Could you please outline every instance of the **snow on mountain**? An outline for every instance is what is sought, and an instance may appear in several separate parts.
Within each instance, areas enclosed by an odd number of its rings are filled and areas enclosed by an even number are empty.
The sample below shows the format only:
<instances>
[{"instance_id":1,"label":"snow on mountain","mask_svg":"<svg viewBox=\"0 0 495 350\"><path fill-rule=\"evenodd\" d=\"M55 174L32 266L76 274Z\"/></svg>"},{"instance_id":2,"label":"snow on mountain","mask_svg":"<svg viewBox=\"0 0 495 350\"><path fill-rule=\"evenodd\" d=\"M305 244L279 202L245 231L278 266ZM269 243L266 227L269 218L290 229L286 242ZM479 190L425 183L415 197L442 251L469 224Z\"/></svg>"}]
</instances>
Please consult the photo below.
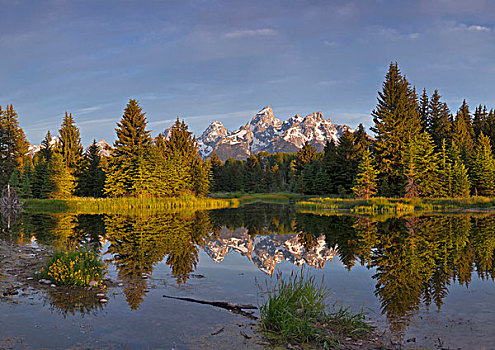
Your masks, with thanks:
<instances>
[{"instance_id":1,"label":"snow on mountain","mask_svg":"<svg viewBox=\"0 0 495 350\"><path fill-rule=\"evenodd\" d=\"M226 256L230 252L234 251L246 257L251 261L262 271L269 275L273 274L277 264L283 261L288 261L295 265L300 266L306 264L315 268L323 269L327 261L331 261L338 254L336 249L327 247L324 235L320 236L313 247L306 249L299 239L297 234L284 234L286 235L273 234L264 236L260 235L252 237L246 228L238 228L233 231L223 227L217 239L209 242L204 247L205 252L216 262L221 262Z\"/></svg>"},{"instance_id":2,"label":"snow on mountain","mask_svg":"<svg viewBox=\"0 0 495 350\"><path fill-rule=\"evenodd\" d=\"M112 147L103 139L102 139L96 143L100 151L100 155L106 157L110 155ZM28 154L33 157L36 153L40 151L42 147L41 145L37 145L29 144L28 147ZM60 139L56 136L52 136L52 138L49 144L53 147L58 143L60 142ZM89 146L82 152L85 153L88 151Z\"/></svg>"},{"instance_id":3,"label":"snow on mountain","mask_svg":"<svg viewBox=\"0 0 495 350\"><path fill-rule=\"evenodd\" d=\"M209 157L214 150L223 161L232 156L236 159L245 159L252 153L266 151L270 153L281 152L297 152L307 140L319 150L322 150L327 140L337 141L341 134L347 129L354 131L347 126L335 124L329 119L325 119L321 112L316 112L303 117L297 114L283 122L275 117L271 107L267 106L261 110L244 126L230 133L225 128L222 123L215 121L209 126L197 140L201 156Z\"/></svg>"},{"instance_id":4,"label":"snow on mountain","mask_svg":"<svg viewBox=\"0 0 495 350\"><path fill-rule=\"evenodd\" d=\"M112 148L110 144L108 143L103 139L102 139L96 143L97 147L99 148L99 152L100 156L109 157L112 149ZM84 151L83 153L85 154L87 153L90 146L90 144Z\"/></svg>"},{"instance_id":5,"label":"snow on mountain","mask_svg":"<svg viewBox=\"0 0 495 350\"><path fill-rule=\"evenodd\" d=\"M28 153L31 157L32 156L41 150L42 146L40 145L34 145L30 143L28 145ZM50 146L54 147L60 140L57 136L52 136L52 137L49 143L50 145Z\"/></svg>"}]
</instances>

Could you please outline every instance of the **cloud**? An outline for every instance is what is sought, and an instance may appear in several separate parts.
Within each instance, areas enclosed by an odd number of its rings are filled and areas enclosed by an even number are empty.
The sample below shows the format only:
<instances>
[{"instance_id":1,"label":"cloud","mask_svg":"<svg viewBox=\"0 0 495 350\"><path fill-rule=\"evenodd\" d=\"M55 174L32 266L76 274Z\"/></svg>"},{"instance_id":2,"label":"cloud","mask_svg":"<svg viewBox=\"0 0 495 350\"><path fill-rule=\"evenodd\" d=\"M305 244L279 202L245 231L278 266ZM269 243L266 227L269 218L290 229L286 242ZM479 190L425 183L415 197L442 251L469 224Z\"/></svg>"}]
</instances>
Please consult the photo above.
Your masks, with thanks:
<instances>
[{"instance_id":1,"label":"cloud","mask_svg":"<svg viewBox=\"0 0 495 350\"><path fill-rule=\"evenodd\" d=\"M101 109L101 106L96 106L92 107L82 108L74 111L74 114L77 115L83 115L91 113L97 111Z\"/></svg>"},{"instance_id":2,"label":"cloud","mask_svg":"<svg viewBox=\"0 0 495 350\"><path fill-rule=\"evenodd\" d=\"M469 26L463 23L460 23L452 28L453 31L460 31L479 32L487 32L491 31L491 28L481 25L469 25Z\"/></svg>"},{"instance_id":3,"label":"cloud","mask_svg":"<svg viewBox=\"0 0 495 350\"><path fill-rule=\"evenodd\" d=\"M223 36L226 38L231 39L247 37L262 36L272 36L278 34L276 33L278 32L273 29L267 28L262 28L264 29L248 30L239 30L227 33Z\"/></svg>"},{"instance_id":4,"label":"cloud","mask_svg":"<svg viewBox=\"0 0 495 350\"><path fill-rule=\"evenodd\" d=\"M385 27L380 25L370 26L366 28L366 34L375 37L379 38L383 38L387 40L402 40L406 39L415 40L419 38L420 34L416 32L408 33L399 32L396 28Z\"/></svg>"}]
</instances>

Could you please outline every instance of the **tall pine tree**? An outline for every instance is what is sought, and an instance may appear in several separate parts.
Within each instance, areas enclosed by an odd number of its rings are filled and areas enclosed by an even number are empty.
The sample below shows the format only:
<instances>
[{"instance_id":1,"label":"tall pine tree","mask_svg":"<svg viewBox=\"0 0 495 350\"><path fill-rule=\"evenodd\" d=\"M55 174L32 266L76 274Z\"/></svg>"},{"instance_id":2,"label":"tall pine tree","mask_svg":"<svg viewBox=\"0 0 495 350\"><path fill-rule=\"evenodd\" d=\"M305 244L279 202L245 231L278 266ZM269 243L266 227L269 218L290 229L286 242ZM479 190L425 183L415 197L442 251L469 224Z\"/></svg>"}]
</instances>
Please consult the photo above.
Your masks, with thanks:
<instances>
[{"instance_id":1,"label":"tall pine tree","mask_svg":"<svg viewBox=\"0 0 495 350\"><path fill-rule=\"evenodd\" d=\"M24 133L18 122L18 116L12 105L8 105L4 111L0 105L0 188L6 185L14 169L22 170L28 149L28 144Z\"/></svg>"},{"instance_id":2,"label":"tall pine tree","mask_svg":"<svg viewBox=\"0 0 495 350\"><path fill-rule=\"evenodd\" d=\"M150 170L145 168L150 152L151 140L150 131L146 130L147 122L145 115L141 107L136 99L130 99L124 111L123 116L116 129L117 139L114 143L114 148L109 163L104 190L105 194L111 196L139 196L143 194L143 189L148 188L147 179Z\"/></svg>"},{"instance_id":3,"label":"tall pine tree","mask_svg":"<svg viewBox=\"0 0 495 350\"><path fill-rule=\"evenodd\" d=\"M475 193L486 196L491 196L495 195L495 162L491 148L490 141L487 136L486 136L481 133L478 139L475 150L475 155L472 162L472 180Z\"/></svg>"},{"instance_id":4,"label":"tall pine tree","mask_svg":"<svg viewBox=\"0 0 495 350\"><path fill-rule=\"evenodd\" d=\"M375 152L383 185L382 183L381 190L383 195L391 196L400 195L402 191L405 178L403 169L404 165L403 153L409 139L421 132L422 127L418 112L417 98L414 91L406 79L399 70L397 63L391 63L383 85L382 91L379 93L377 106L372 112L373 120L375 124L371 129L375 134Z\"/></svg>"},{"instance_id":5,"label":"tall pine tree","mask_svg":"<svg viewBox=\"0 0 495 350\"><path fill-rule=\"evenodd\" d=\"M367 199L377 193L377 176L378 172L375 168L373 162L369 149L365 149L363 154L362 159L359 165L358 170L357 176L352 190L355 196L362 199Z\"/></svg>"},{"instance_id":6,"label":"tall pine tree","mask_svg":"<svg viewBox=\"0 0 495 350\"><path fill-rule=\"evenodd\" d=\"M76 172L81 165L83 148L81 142L80 133L78 128L76 125L71 113L69 115L66 110L59 132L59 141L58 150L61 154L65 164L69 171L73 174Z\"/></svg>"}]
</instances>

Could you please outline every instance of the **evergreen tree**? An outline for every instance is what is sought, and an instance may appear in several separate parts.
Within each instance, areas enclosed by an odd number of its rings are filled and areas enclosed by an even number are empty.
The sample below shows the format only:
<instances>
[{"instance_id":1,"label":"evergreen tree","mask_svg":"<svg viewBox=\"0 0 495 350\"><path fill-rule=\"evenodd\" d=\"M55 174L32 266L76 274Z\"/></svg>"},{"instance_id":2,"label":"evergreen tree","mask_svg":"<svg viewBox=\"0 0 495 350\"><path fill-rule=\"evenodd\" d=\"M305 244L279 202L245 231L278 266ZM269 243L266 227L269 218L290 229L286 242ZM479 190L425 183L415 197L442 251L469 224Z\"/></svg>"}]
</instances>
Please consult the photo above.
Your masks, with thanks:
<instances>
[{"instance_id":1,"label":"evergreen tree","mask_svg":"<svg viewBox=\"0 0 495 350\"><path fill-rule=\"evenodd\" d=\"M76 172L81 165L83 148L81 142L80 133L78 128L75 124L72 114L68 114L66 110L63 121L59 130L59 141L58 150L61 154L64 162L69 171L73 174Z\"/></svg>"},{"instance_id":2,"label":"evergreen tree","mask_svg":"<svg viewBox=\"0 0 495 350\"><path fill-rule=\"evenodd\" d=\"M10 186L10 188L15 190L18 195L20 192L21 174L19 170L18 169L14 169L12 172L10 177L8 183Z\"/></svg>"},{"instance_id":3,"label":"evergreen tree","mask_svg":"<svg viewBox=\"0 0 495 350\"><path fill-rule=\"evenodd\" d=\"M222 187L221 182L222 181L221 177L222 167L223 163L215 152L213 152L210 157L209 159L212 175L211 191L220 191Z\"/></svg>"},{"instance_id":4,"label":"evergreen tree","mask_svg":"<svg viewBox=\"0 0 495 350\"><path fill-rule=\"evenodd\" d=\"M45 159L48 163L50 161L53 153L54 146L52 143L52 137L49 129L41 143L40 152L41 157Z\"/></svg>"},{"instance_id":5,"label":"evergreen tree","mask_svg":"<svg viewBox=\"0 0 495 350\"><path fill-rule=\"evenodd\" d=\"M248 192L262 192L260 183L262 179L263 173L262 165L259 160L255 155L251 154L247 159L245 163L243 171L244 171L244 180L243 182L244 186L244 190Z\"/></svg>"},{"instance_id":6,"label":"evergreen tree","mask_svg":"<svg viewBox=\"0 0 495 350\"><path fill-rule=\"evenodd\" d=\"M454 197L467 197L469 196L471 184L469 179L467 170L461 158L460 151L455 141L453 141L449 154L452 164L452 180L451 195Z\"/></svg>"},{"instance_id":7,"label":"evergreen tree","mask_svg":"<svg viewBox=\"0 0 495 350\"><path fill-rule=\"evenodd\" d=\"M342 195L350 191L355 177L357 173L360 160L360 156L357 151L357 147L355 135L348 130L346 130L340 137L336 148L332 173L331 178L334 186L338 189L340 188L339 194ZM365 145L361 144L358 146L362 147Z\"/></svg>"},{"instance_id":8,"label":"evergreen tree","mask_svg":"<svg viewBox=\"0 0 495 350\"><path fill-rule=\"evenodd\" d=\"M362 159L359 165L356 179L352 190L354 194L357 198L367 199L377 193L377 175L378 173L373 164L373 161L369 149L366 149L363 154Z\"/></svg>"},{"instance_id":9,"label":"evergreen tree","mask_svg":"<svg viewBox=\"0 0 495 350\"><path fill-rule=\"evenodd\" d=\"M102 196L105 183L105 174L102 168L100 152L95 139L83 157L80 171L78 175L77 188L77 194L81 196L100 197Z\"/></svg>"},{"instance_id":10,"label":"evergreen tree","mask_svg":"<svg viewBox=\"0 0 495 350\"><path fill-rule=\"evenodd\" d=\"M0 105L0 188L6 185L14 169L22 170L28 149L28 144L24 133L18 122L18 116L12 105L7 105L5 112Z\"/></svg>"},{"instance_id":11,"label":"evergreen tree","mask_svg":"<svg viewBox=\"0 0 495 350\"><path fill-rule=\"evenodd\" d=\"M307 189L304 188L303 177L303 172L306 166L316 159L316 155L317 151L315 147L311 145L307 140L303 145L301 149L297 153L297 157L294 164L294 177L295 183L294 187L296 192L306 192Z\"/></svg>"},{"instance_id":12,"label":"evergreen tree","mask_svg":"<svg viewBox=\"0 0 495 350\"><path fill-rule=\"evenodd\" d=\"M457 113L454 121L453 132L453 138L458 146L460 150L463 161L468 165L473 156L474 133L471 122L471 116L469 111L469 107L464 99L462 106Z\"/></svg>"},{"instance_id":13,"label":"evergreen tree","mask_svg":"<svg viewBox=\"0 0 495 350\"><path fill-rule=\"evenodd\" d=\"M45 157L41 156L35 164L32 177L31 184L31 190L33 198L44 198L43 193L44 184L48 177L48 163Z\"/></svg>"},{"instance_id":14,"label":"evergreen tree","mask_svg":"<svg viewBox=\"0 0 495 350\"><path fill-rule=\"evenodd\" d=\"M150 156L150 150L151 142L150 131L146 130L147 122L145 115L141 107L136 100L130 99L124 111L123 116L116 129L117 139L114 144L114 149L109 161L109 165L104 189L104 193L110 196L132 196L141 195L144 188L148 188L149 184L145 183L148 179L149 169L143 168Z\"/></svg>"},{"instance_id":15,"label":"evergreen tree","mask_svg":"<svg viewBox=\"0 0 495 350\"><path fill-rule=\"evenodd\" d=\"M375 124L372 130L376 134L375 145L375 151L377 162L382 180L387 184L386 188L382 186L381 190L387 190L383 195L389 196L398 195L402 192L404 180L404 172L403 168L404 164L403 156L405 148L409 139L421 132L421 122L418 113L418 108L414 91L406 79L401 73L397 63L391 63L383 85L383 90L379 92L378 103L372 114L373 120Z\"/></svg>"},{"instance_id":16,"label":"evergreen tree","mask_svg":"<svg viewBox=\"0 0 495 350\"><path fill-rule=\"evenodd\" d=\"M51 160L48 164L47 171L47 176L42 185L41 192L41 198L57 199L64 198L68 198L73 195L75 187L75 178L68 170L63 160L62 156L58 153L54 153Z\"/></svg>"},{"instance_id":17,"label":"evergreen tree","mask_svg":"<svg viewBox=\"0 0 495 350\"><path fill-rule=\"evenodd\" d=\"M481 133L476 144L475 155L472 164L472 180L474 189L477 194L487 196L491 196L495 195L495 164L489 138Z\"/></svg>"},{"instance_id":18,"label":"evergreen tree","mask_svg":"<svg viewBox=\"0 0 495 350\"><path fill-rule=\"evenodd\" d=\"M20 186L19 191L20 189L20 194L21 198L31 198L33 197L32 190L32 184L31 186L32 178L32 172L33 174L32 168L30 163L26 163L24 167L23 172L21 177Z\"/></svg>"},{"instance_id":19,"label":"evergreen tree","mask_svg":"<svg viewBox=\"0 0 495 350\"><path fill-rule=\"evenodd\" d=\"M178 117L176 122L172 128L170 138L165 141L165 153L167 160L175 162L179 168L175 169L176 175L176 180L183 182L179 187L180 192L192 191L201 195L207 194L209 190L211 177L211 169L208 163L199 158L196 139L192 135L184 121L180 122Z\"/></svg>"},{"instance_id":20,"label":"evergreen tree","mask_svg":"<svg viewBox=\"0 0 495 350\"><path fill-rule=\"evenodd\" d=\"M324 189L322 189L322 193L336 193L337 187L335 184L335 174L337 171L338 164L337 157L337 147L333 139L326 142L323 153L322 164L322 169L325 174L325 178Z\"/></svg>"},{"instance_id":21,"label":"evergreen tree","mask_svg":"<svg viewBox=\"0 0 495 350\"><path fill-rule=\"evenodd\" d=\"M371 140L367 134L362 123L361 122L356 130L353 134L354 142L354 149L355 155L358 159L358 162L360 162L366 149L368 149L371 145L372 144Z\"/></svg>"},{"instance_id":22,"label":"evergreen tree","mask_svg":"<svg viewBox=\"0 0 495 350\"><path fill-rule=\"evenodd\" d=\"M438 155L435 153L433 140L428 133L422 133L414 137L413 136L404 151L403 157L407 165L406 169L406 174L407 181L406 186L409 188L404 192L411 194L416 188L420 196L427 197L432 197L440 195L442 190L442 179Z\"/></svg>"},{"instance_id":23,"label":"evergreen tree","mask_svg":"<svg viewBox=\"0 0 495 350\"><path fill-rule=\"evenodd\" d=\"M437 148L437 149L441 149L443 140L450 140L452 136L451 130L452 126L450 120L450 111L448 108L446 103L441 102L441 96L436 89L433 94L429 103L429 116L427 126L427 131L429 132L433 139Z\"/></svg>"},{"instance_id":24,"label":"evergreen tree","mask_svg":"<svg viewBox=\"0 0 495 350\"><path fill-rule=\"evenodd\" d=\"M419 103L419 117L421 125L422 131L426 131L427 129L428 121L430 117L429 98L427 93L426 88L424 88Z\"/></svg>"},{"instance_id":25,"label":"evergreen tree","mask_svg":"<svg viewBox=\"0 0 495 350\"><path fill-rule=\"evenodd\" d=\"M442 141L441 158L440 183L440 189L438 195L448 196L448 197L452 196L452 163L449 157L445 139Z\"/></svg>"}]
</instances>

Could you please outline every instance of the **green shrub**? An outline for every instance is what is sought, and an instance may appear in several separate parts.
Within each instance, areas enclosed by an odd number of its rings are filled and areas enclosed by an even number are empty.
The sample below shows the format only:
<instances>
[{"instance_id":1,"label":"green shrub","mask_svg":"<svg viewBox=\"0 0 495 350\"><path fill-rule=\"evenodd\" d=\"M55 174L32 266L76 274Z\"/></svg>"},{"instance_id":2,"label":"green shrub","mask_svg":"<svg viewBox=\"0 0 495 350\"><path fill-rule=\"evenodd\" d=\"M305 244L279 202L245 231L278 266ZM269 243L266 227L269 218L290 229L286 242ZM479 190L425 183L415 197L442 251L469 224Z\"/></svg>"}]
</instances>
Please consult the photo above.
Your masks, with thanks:
<instances>
[{"instance_id":1,"label":"green shrub","mask_svg":"<svg viewBox=\"0 0 495 350\"><path fill-rule=\"evenodd\" d=\"M86 251L75 251L55 252L54 254L49 260L46 267L42 269L42 276L59 285L78 286L88 286L91 281L95 281L99 282L104 276L106 272L105 264L97 253L84 250Z\"/></svg>"}]
</instances>

